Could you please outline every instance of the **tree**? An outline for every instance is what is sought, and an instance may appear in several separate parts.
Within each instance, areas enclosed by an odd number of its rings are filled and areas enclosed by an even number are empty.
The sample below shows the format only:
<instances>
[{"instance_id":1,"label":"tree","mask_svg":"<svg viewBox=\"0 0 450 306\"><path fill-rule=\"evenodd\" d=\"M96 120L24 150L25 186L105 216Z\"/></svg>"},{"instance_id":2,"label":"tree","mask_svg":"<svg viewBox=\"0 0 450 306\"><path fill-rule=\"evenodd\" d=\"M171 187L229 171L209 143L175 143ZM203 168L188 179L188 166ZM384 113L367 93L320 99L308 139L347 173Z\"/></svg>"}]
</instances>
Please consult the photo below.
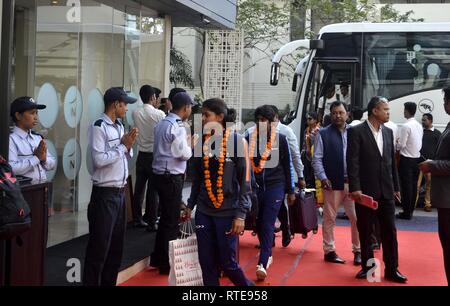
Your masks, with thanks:
<instances>
[{"instance_id":1,"label":"tree","mask_svg":"<svg viewBox=\"0 0 450 306\"><path fill-rule=\"evenodd\" d=\"M325 25L333 23L362 22L420 22L424 19L417 19L413 18L414 12L411 10L403 14L394 8L392 4L383 5L380 9L372 0L304 0L291 0L291 21L296 22L304 22L303 32L297 30L296 35L293 39L298 39L306 37L311 38L315 37L319 29ZM302 28L300 24L295 24L291 25L296 29Z\"/></svg>"},{"instance_id":2,"label":"tree","mask_svg":"<svg viewBox=\"0 0 450 306\"><path fill-rule=\"evenodd\" d=\"M203 99L204 95L204 86L203 82L204 74L203 70L205 63L205 46L207 31L201 28L194 27L192 28L186 28L179 30L175 35L174 31L174 36L195 38L199 43L202 47L201 54L200 62L199 60L200 66L196 69L192 69L198 71L198 75L195 76L199 79L200 89L200 93L196 96L199 101Z\"/></svg>"},{"instance_id":3,"label":"tree","mask_svg":"<svg viewBox=\"0 0 450 306\"><path fill-rule=\"evenodd\" d=\"M411 10L406 12L407 13L402 14L391 5L393 4L388 4L383 6L380 10L381 22L423 22L424 20L425 19L421 18L416 19L412 17L415 13Z\"/></svg>"},{"instance_id":4,"label":"tree","mask_svg":"<svg viewBox=\"0 0 450 306\"><path fill-rule=\"evenodd\" d=\"M189 60L185 54L173 47L170 51L170 65L171 65L169 78L171 83L173 83L177 88L179 83L189 87L191 89L195 88L194 82L192 78L192 66Z\"/></svg>"},{"instance_id":5,"label":"tree","mask_svg":"<svg viewBox=\"0 0 450 306\"><path fill-rule=\"evenodd\" d=\"M287 42L287 37L291 40L316 37L318 30L325 25L333 23L350 22L394 22L423 21L423 19L413 19L414 11L409 11L403 14L398 11L390 4L385 5L380 8L371 0L283 0L275 1L253 0L239 0L238 5L237 28L243 31L245 55L251 62L244 71L250 70L260 62L272 58L277 49ZM287 75L292 75L299 60L305 55L301 52L296 54L283 58L283 67L288 68ZM256 51L262 55L255 59L251 57L252 51Z\"/></svg>"},{"instance_id":6,"label":"tree","mask_svg":"<svg viewBox=\"0 0 450 306\"><path fill-rule=\"evenodd\" d=\"M245 55L250 61L250 65L244 70L247 71L257 65L258 62L272 58L273 54L280 46L284 44L289 36L289 32L290 18L289 9L285 9L287 1L282 1L277 4L276 1L252 0L239 0L238 5L237 23L236 28L243 31L244 39L244 49ZM263 55L263 56L256 60L251 57L251 50L257 51ZM286 60L286 64L290 64Z\"/></svg>"}]
</instances>

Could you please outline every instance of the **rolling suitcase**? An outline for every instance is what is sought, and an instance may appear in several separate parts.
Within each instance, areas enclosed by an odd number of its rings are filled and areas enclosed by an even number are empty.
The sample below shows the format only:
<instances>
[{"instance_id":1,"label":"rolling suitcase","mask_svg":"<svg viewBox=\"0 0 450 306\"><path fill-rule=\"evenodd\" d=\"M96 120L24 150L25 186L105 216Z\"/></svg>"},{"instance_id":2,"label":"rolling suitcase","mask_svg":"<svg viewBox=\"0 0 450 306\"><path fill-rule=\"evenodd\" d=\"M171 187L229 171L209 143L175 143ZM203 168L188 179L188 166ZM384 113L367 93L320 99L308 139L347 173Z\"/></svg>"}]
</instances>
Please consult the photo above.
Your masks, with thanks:
<instances>
[{"instance_id":1,"label":"rolling suitcase","mask_svg":"<svg viewBox=\"0 0 450 306\"><path fill-rule=\"evenodd\" d=\"M296 194L296 199L294 204L289 207L289 215L291 231L293 233L297 233L302 234L303 239L307 238L308 233L312 231L315 235L318 230L318 223L316 203L314 193L306 193L302 191Z\"/></svg>"}]
</instances>

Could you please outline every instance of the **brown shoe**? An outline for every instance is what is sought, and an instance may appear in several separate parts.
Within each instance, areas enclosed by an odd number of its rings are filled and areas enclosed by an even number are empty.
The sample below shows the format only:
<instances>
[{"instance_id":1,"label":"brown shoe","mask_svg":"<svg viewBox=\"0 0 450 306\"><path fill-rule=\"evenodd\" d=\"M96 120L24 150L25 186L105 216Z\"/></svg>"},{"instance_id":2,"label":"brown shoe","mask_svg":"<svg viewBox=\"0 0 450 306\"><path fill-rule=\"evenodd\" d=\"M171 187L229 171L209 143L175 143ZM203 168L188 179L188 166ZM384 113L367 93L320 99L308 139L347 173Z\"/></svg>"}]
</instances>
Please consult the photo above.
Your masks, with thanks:
<instances>
[{"instance_id":1,"label":"brown shoe","mask_svg":"<svg viewBox=\"0 0 450 306\"><path fill-rule=\"evenodd\" d=\"M427 212L432 212L432 208L427 206L425 208L424 206L424 211Z\"/></svg>"}]
</instances>

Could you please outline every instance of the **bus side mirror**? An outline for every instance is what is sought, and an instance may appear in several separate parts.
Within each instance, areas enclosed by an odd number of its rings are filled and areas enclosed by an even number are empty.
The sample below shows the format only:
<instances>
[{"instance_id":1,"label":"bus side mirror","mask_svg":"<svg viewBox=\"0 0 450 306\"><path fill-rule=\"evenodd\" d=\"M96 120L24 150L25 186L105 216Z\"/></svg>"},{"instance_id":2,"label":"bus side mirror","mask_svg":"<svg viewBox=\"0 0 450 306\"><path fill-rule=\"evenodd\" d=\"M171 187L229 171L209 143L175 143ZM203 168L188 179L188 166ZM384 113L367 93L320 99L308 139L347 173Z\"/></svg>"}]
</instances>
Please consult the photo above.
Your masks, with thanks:
<instances>
[{"instance_id":1,"label":"bus side mirror","mask_svg":"<svg viewBox=\"0 0 450 306\"><path fill-rule=\"evenodd\" d=\"M325 47L325 42L322 40L311 40L310 43L310 49L312 50L316 49L317 50L323 50Z\"/></svg>"},{"instance_id":2,"label":"bus side mirror","mask_svg":"<svg viewBox=\"0 0 450 306\"><path fill-rule=\"evenodd\" d=\"M295 74L294 75L292 87L292 91L295 92L297 91L298 80L300 76L301 75Z\"/></svg>"},{"instance_id":3,"label":"bus side mirror","mask_svg":"<svg viewBox=\"0 0 450 306\"><path fill-rule=\"evenodd\" d=\"M279 63L273 63L271 68L270 85L275 86L278 84L279 79L280 67Z\"/></svg>"}]
</instances>

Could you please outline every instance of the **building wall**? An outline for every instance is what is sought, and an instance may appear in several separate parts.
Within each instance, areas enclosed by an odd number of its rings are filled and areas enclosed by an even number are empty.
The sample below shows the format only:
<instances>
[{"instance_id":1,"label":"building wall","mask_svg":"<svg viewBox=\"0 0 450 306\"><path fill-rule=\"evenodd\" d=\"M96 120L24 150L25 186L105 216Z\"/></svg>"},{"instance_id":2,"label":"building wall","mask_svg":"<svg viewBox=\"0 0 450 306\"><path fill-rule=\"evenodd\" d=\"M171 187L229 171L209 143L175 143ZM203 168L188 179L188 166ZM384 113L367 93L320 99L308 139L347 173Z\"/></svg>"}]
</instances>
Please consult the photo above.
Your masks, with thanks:
<instances>
[{"instance_id":1,"label":"building wall","mask_svg":"<svg viewBox=\"0 0 450 306\"><path fill-rule=\"evenodd\" d=\"M204 51L203 38L201 34L193 28L181 27L177 27L173 29L173 47L182 52L187 58L190 62L192 66L192 75L194 82L196 88L199 88L201 81L200 74L202 70L202 59ZM192 92L196 92L195 88Z\"/></svg>"},{"instance_id":2,"label":"building wall","mask_svg":"<svg viewBox=\"0 0 450 306\"><path fill-rule=\"evenodd\" d=\"M403 13L405 13L411 10L416 13L411 17L416 18L424 18L425 22L450 22L450 0L445 3L394 3L394 8L398 10Z\"/></svg>"},{"instance_id":3,"label":"building wall","mask_svg":"<svg viewBox=\"0 0 450 306\"><path fill-rule=\"evenodd\" d=\"M221 23L230 28L234 28L235 24L237 9L237 0L175 0L178 2L186 6L191 8L200 13Z\"/></svg>"}]
</instances>

